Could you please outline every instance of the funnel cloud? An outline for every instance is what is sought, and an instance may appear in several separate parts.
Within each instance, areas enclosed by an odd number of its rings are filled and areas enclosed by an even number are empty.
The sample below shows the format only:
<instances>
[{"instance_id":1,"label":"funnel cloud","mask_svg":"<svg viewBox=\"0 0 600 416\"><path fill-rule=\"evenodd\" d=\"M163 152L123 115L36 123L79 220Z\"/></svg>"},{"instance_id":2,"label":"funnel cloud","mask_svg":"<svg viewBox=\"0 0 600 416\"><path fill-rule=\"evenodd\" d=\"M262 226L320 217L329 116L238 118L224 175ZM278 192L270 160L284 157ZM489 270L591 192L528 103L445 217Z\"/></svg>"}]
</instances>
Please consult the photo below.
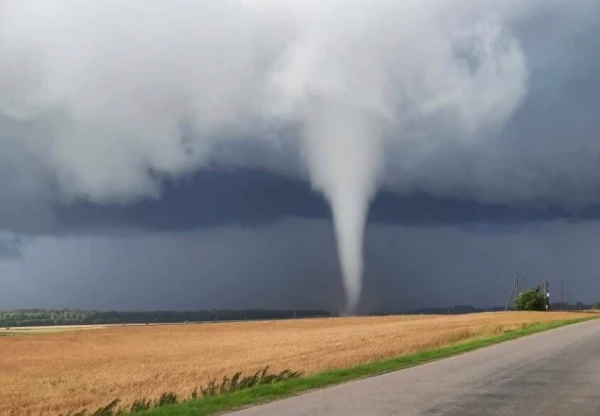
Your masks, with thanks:
<instances>
[{"instance_id":1,"label":"funnel cloud","mask_svg":"<svg viewBox=\"0 0 600 416\"><path fill-rule=\"evenodd\" d=\"M506 131L521 134L513 122L525 106L540 66L553 66L552 55L541 48L531 30L541 18L552 23L556 45L584 32L598 22L599 2L586 0L573 4L555 0L492 0L484 5L477 1L359 0L300 1L248 0L195 1L131 0L75 1L0 0L0 163L9 155L0 167L0 177L11 177L22 186L6 190L11 200L27 200L35 191L48 194L44 204L26 203L48 217L47 205L84 201L101 205L130 204L143 199L160 199L164 181L187 177L202 169L248 165L306 179L330 203L348 311L354 311L361 297L363 268L363 241L370 204L381 187L402 193L417 190L490 202L530 204L562 200L556 192L556 178L585 181L584 191L600 183L597 173L579 171L569 163L578 158L579 150L561 155L562 165L535 159L516 174L515 184L496 185L503 166L527 153L495 146ZM261 145L278 158L251 158L244 149ZM584 204L598 201L581 193L569 201ZM586 132L573 145L589 150ZM449 156L454 164L435 163ZM8 212L19 211L9 203L3 208Z\"/></svg>"}]
</instances>

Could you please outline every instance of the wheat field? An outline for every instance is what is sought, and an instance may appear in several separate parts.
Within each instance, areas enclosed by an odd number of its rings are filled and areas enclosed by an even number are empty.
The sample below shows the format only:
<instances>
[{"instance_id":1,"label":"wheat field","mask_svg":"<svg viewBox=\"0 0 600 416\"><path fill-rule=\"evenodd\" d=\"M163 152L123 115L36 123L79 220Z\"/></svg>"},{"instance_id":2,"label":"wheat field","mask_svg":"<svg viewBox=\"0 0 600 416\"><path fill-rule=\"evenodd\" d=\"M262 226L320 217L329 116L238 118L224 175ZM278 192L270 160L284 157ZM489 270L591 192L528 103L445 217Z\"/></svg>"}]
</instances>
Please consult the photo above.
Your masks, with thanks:
<instances>
[{"instance_id":1,"label":"wheat field","mask_svg":"<svg viewBox=\"0 0 600 416\"><path fill-rule=\"evenodd\" d=\"M44 333L0 337L0 415L54 415L86 409L95 409L118 397L126 404L140 398L155 398L165 391L172 391L181 396L188 396L193 389L213 379L238 372L252 373L268 365L275 371L287 369L309 373L363 363L498 333L532 323L576 318L590 315L564 312L532 313L507 312L452 316L401 316L342 318L236 323L103 327L91 330L76 328L66 332Z\"/></svg>"}]
</instances>

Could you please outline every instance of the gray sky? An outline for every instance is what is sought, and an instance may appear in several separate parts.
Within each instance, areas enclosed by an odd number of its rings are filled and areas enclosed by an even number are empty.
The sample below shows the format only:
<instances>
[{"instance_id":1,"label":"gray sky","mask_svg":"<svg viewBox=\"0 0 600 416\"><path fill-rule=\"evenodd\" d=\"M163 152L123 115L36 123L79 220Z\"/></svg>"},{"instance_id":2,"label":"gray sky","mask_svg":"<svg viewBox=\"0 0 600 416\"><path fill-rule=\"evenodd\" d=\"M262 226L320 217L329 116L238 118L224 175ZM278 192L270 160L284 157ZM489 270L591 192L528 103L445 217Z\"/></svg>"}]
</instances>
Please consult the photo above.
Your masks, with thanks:
<instances>
[{"instance_id":1,"label":"gray sky","mask_svg":"<svg viewBox=\"0 0 600 416\"><path fill-rule=\"evenodd\" d=\"M0 307L69 307L130 309L240 307L289 307L293 294L328 297L327 308L342 308L344 298L328 202L346 188L365 195L377 194L366 229L363 310L400 305L406 308L463 303L483 305L503 304L514 272L521 273L532 284L547 276L554 288L562 278L573 299L600 300L594 244L600 215L600 0L492 1L484 8L474 1L430 2L378 0L368 7L362 1L280 2L261 0L211 2L144 0L50 3L39 1L0 0Z\"/></svg>"},{"instance_id":2,"label":"gray sky","mask_svg":"<svg viewBox=\"0 0 600 416\"><path fill-rule=\"evenodd\" d=\"M3 286L0 301L4 307L34 306L43 307L75 307L105 309L138 309L171 308L185 309L255 307L290 308L294 294L301 298L326 297L326 301L299 301L305 307L341 307L343 300L331 223L327 220L307 219L287 219L256 228L234 226L186 232L100 237L36 237L22 248L21 257L4 258L0 266ZM458 304L501 305L506 300L515 272L521 275L523 284L533 286L543 277L549 278L553 296L558 296L559 283L562 279L573 300L595 301L600 288L597 272L600 266L595 243L600 227L596 221L579 224L554 221L537 226L523 226L503 232L494 232L474 226L464 229L453 226L418 227L386 225L372 225L367 229L365 286L362 309L396 308L401 309Z\"/></svg>"}]
</instances>

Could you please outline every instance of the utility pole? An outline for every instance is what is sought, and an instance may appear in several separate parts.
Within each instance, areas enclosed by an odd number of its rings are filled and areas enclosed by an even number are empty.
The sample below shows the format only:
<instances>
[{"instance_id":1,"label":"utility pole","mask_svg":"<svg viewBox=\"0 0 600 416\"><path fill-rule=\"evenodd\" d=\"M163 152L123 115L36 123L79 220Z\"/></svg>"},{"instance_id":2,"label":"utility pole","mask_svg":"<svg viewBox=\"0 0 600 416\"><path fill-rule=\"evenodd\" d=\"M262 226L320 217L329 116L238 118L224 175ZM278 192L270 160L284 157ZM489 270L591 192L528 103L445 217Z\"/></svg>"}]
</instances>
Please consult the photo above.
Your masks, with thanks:
<instances>
[{"instance_id":1,"label":"utility pole","mask_svg":"<svg viewBox=\"0 0 600 416\"><path fill-rule=\"evenodd\" d=\"M563 280L561 280L560 285L560 291L561 305L561 309L565 309L563 293Z\"/></svg>"},{"instance_id":2,"label":"utility pole","mask_svg":"<svg viewBox=\"0 0 600 416\"><path fill-rule=\"evenodd\" d=\"M298 318L298 301L323 301L330 300L330 298L328 297L300 297L300 298L296 295L294 295L293 300L293 312L294 318ZM302 304L306 306L306 302ZM307 316L305 312L304 316Z\"/></svg>"},{"instance_id":3,"label":"utility pole","mask_svg":"<svg viewBox=\"0 0 600 416\"><path fill-rule=\"evenodd\" d=\"M510 304L510 302L512 299L513 293L515 290L516 287L517 289L517 293L515 297L518 296L518 274L513 281L513 285L512 285L508 300L507 301L505 308L505 311L507 311Z\"/></svg>"},{"instance_id":4,"label":"utility pole","mask_svg":"<svg viewBox=\"0 0 600 416\"><path fill-rule=\"evenodd\" d=\"M548 283L548 281L545 277L542 282L542 287L545 304L545 309L548 310L550 309L550 297Z\"/></svg>"},{"instance_id":5,"label":"utility pole","mask_svg":"<svg viewBox=\"0 0 600 416\"><path fill-rule=\"evenodd\" d=\"M297 300L296 295L294 295L293 302L293 315L294 319L297 319Z\"/></svg>"},{"instance_id":6,"label":"utility pole","mask_svg":"<svg viewBox=\"0 0 600 416\"><path fill-rule=\"evenodd\" d=\"M546 279L544 278L542 278L541 287L541 294L543 295L544 301L544 309L547 310L548 308L547 304L546 289Z\"/></svg>"}]
</instances>

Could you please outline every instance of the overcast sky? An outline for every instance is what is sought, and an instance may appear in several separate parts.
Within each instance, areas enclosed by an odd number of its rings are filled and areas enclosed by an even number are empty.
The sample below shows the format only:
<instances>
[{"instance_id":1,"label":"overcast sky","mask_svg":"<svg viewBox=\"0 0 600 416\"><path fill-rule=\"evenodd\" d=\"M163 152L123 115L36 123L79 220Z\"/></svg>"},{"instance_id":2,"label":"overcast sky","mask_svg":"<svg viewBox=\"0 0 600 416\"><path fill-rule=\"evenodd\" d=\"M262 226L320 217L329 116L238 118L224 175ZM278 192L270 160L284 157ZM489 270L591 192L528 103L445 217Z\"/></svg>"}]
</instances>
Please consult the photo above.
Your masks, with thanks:
<instances>
[{"instance_id":1,"label":"overcast sky","mask_svg":"<svg viewBox=\"0 0 600 416\"><path fill-rule=\"evenodd\" d=\"M600 256L596 255L600 225L600 1L492 1L485 10L474 1L430 2L376 0L370 8L358 1L307 2L301 7L294 2L259 0L213 2L145 0L105 0L92 3L0 0L0 309L24 307L122 309L290 308L294 296L326 298L299 305L344 310L345 298L329 201L347 184L372 199L364 239L364 284L359 310L402 309L458 304L503 305L516 272L532 287L546 276L555 297L562 279L572 300L600 301ZM323 114L362 132L347 141L317 140L323 132L345 134L346 129L322 121ZM344 150L353 147L370 157L345 166L355 155Z\"/></svg>"}]
</instances>

